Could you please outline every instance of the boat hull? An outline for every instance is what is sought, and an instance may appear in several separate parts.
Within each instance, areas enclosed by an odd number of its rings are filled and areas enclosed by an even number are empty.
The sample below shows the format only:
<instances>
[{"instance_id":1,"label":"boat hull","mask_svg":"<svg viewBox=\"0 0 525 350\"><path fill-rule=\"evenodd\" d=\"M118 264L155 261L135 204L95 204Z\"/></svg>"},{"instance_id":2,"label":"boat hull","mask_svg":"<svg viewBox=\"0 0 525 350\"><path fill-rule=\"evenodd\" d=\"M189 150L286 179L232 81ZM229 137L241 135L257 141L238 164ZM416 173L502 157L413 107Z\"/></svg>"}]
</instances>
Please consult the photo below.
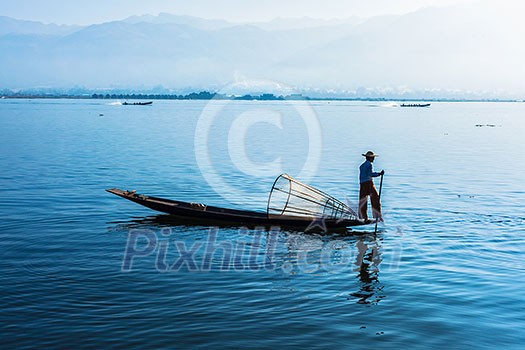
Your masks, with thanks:
<instances>
[{"instance_id":1,"label":"boat hull","mask_svg":"<svg viewBox=\"0 0 525 350\"><path fill-rule=\"evenodd\" d=\"M275 226L290 227L308 231L322 231L330 229L343 229L347 227L367 225L372 222L358 219L339 219L283 216L269 216L265 213L261 212L230 209L185 202L143 195L115 188L106 190L106 191L156 211L166 213L178 218L197 224L212 224L236 226L261 226L268 227Z\"/></svg>"},{"instance_id":2,"label":"boat hull","mask_svg":"<svg viewBox=\"0 0 525 350\"><path fill-rule=\"evenodd\" d=\"M128 102L124 102L123 105L139 105L141 106L152 105L153 102L151 101L149 102L131 102L133 103Z\"/></svg>"},{"instance_id":3,"label":"boat hull","mask_svg":"<svg viewBox=\"0 0 525 350\"><path fill-rule=\"evenodd\" d=\"M427 104L401 104L400 107L424 107L422 108L426 107L430 107L432 105L429 103L425 103Z\"/></svg>"}]
</instances>

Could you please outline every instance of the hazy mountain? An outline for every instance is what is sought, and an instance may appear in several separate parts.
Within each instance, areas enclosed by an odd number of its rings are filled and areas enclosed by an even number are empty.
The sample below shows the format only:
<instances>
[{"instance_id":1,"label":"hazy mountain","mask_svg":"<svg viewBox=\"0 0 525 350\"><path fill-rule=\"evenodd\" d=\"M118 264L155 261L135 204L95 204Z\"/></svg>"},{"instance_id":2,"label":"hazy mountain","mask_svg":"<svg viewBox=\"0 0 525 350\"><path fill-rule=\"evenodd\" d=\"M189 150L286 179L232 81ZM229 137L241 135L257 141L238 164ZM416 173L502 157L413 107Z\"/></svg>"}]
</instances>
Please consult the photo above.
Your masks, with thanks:
<instances>
[{"instance_id":1,"label":"hazy mountain","mask_svg":"<svg viewBox=\"0 0 525 350\"><path fill-rule=\"evenodd\" d=\"M364 19L357 17L353 17L346 19L335 19L329 20L306 17L296 18L276 18L270 21L249 23L235 23L217 19L206 19L184 15L176 15L165 13L161 13L156 16L152 15L133 16L123 20L124 22L134 24L142 22L161 24L176 24L185 25L204 30L215 30L230 27L249 24L257 27L261 29L270 31L277 30L281 31L286 30L311 28L331 26L344 24L348 25L350 24L354 25L363 22Z\"/></svg>"},{"instance_id":2,"label":"hazy mountain","mask_svg":"<svg viewBox=\"0 0 525 350\"><path fill-rule=\"evenodd\" d=\"M41 37L30 35L9 35L0 37L0 50L8 53L0 57L0 64L14 68L0 72L0 82L12 82L8 87L63 84L70 85L82 84L92 86L162 84L175 87L221 85L232 80L237 73L263 75L267 67L280 61L300 50L326 40L321 30L316 37L297 30L281 33L265 31L255 26L239 25L211 31L180 24L118 21L89 26L70 35Z\"/></svg>"},{"instance_id":3,"label":"hazy mountain","mask_svg":"<svg viewBox=\"0 0 525 350\"><path fill-rule=\"evenodd\" d=\"M206 20L193 17L164 14L157 16L142 16L79 28L45 25L40 23L1 18L0 25L0 89L38 86L141 87L162 85L174 89L219 87L234 81L243 82L244 89L248 81L266 81L265 86L289 85L312 89L353 90L370 87L380 91L394 91L412 89L499 91L507 90L514 93L525 93L524 80L525 47L519 44L525 34L525 27L517 11L510 8L500 9L481 7L456 6L445 8L427 8L402 16L383 16L366 20L324 21L309 19L279 19L263 24L241 25L219 20Z\"/></svg>"},{"instance_id":4,"label":"hazy mountain","mask_svg":"<svg viewBox=\"0 0 525 350\"><path fill-rule=\"evenodd\" d=\"M296 29L315 28L339 25L355 25L360 23L366 20L358 17L353 17L346 19L334 19L330 20L318 19L307 17L303 17L299 18L277 18L267 22L257 22L252 24L264 30L278 30L280 31Z\"/></svg>"},{"instance_id":5,"label":"hazy mountain","mask_svg":"<svg viewBox=\"0 0 525 350\"><path fill-rule=\"evenodd\" d=\"M45 24L33 21L19 20L8 17L0 16L0 36L8 34L29 34L52 35L66 35L74 32L83 27L80 26L63 25L49 24Z\"/></svg>"},{"instance_id":6,"label":"hazy mountain","mask_svg":"<svg viewBox=\"0 0 525 350\"><path fill-rule=\"evenodd\" d=\"M216 30L237 25L236 23L232 23L224 20L216 19L204 19L196 17L184 15L176 15L165 13L161 13L156 16L152 15L132 16L122 21L124 22L134 24L143 22L159 24L175 24L184 25L204 30Z\"/></svg>"},{"instance_id":7,"label":"hazy mountain","mask_svg":"<svg viewBox=\"0 0 525 350\"><path fill-rule=\"evenodd\" d=\"M343 87L348 80L360 86L395 86L406 85L417 89L432 88L439 88L494 91L503 87L524 92L521 82L525 79L525 70L521 63L525 57L525 48L518 44L524 30L524 25L520 22L509 20L504 24L498 23L485 14L466 11L460 7L451 9L443 8L428 8L404 16L375 19L357 26L353 33L345 37L315 46L299 52L274 66L277 76L286 76L288 71L304 71L303 83L307 85L324 80L331 82L331 86Z\"/></svg>"}]
</instances>

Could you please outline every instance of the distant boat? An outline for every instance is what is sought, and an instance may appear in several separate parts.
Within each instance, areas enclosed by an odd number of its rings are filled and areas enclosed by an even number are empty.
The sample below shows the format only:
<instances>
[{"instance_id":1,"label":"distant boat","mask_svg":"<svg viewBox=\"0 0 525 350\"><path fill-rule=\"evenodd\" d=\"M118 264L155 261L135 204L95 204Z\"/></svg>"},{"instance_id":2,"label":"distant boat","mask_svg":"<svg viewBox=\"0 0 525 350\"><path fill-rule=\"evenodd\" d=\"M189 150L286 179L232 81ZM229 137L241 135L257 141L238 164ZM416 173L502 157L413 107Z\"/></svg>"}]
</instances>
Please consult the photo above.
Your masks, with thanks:
<instances>
[{"instance_id":1,"label":"distant boat","mask_svg":"<svg viewBox=\"0 0 525 350\"><path fill-rule=\"evenodd\" d=\"M123 102L123 105L152 105L153 101L148 101L150 102L133 102L131 103L127 102Z\"/></svg>"},{"instance_id":2,"label":"distant boat","mask_svg":"<svg viewBox=\"0 0 525 350\"><path fill-rule=\"evenodd\" d=\"M432 104L428 103L424 103L426 104L401 104L400 107L428 107Z\"/></svg>"}]
</instances>

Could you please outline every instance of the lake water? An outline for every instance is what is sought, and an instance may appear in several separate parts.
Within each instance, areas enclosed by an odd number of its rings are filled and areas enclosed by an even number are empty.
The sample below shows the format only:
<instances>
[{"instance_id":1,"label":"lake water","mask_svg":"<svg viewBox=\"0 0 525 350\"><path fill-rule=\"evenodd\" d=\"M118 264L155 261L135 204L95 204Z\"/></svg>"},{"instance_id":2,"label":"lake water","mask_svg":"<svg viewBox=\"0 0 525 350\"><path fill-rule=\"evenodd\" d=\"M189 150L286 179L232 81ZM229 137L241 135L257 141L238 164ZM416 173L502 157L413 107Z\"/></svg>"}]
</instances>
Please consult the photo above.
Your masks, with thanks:
<instances>
[{"instance_id":1,"label":"lake water","mask_svg":"<svg viewBox=\"0 0 525 350\"><path fill-rule=\"evenodd\" d=\"M334 348L520 348L525 342L525 249L525 151L525 103L433 103L430 108L402 108L383 102L357 102L155 101L152 106L124 106L109 100L0 100L0 212L3 219L0 232L1 300L0 325L4 347L235 348L239 347ZM284 171L354 205L358 193L357 168L363 160L360 154L370 149L379 154L374 167L386 170L382 195L385 220L376 239L367 227L360 235L312 234L290 231L186 226L164 220L164 216L103 191L107 188L118 187L152 195L235 208L265 211L268 192L275 177Z\"/></svg>"}]
</instances>

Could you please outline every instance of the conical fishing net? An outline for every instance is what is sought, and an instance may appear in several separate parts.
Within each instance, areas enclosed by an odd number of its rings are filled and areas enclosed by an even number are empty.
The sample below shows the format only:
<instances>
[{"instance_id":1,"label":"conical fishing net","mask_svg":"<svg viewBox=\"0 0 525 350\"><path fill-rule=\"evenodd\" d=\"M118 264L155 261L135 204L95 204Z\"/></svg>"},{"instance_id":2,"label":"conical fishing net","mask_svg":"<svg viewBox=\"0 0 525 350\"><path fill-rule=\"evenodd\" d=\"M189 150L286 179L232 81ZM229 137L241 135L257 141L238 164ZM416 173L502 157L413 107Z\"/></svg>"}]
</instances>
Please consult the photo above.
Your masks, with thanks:
<instances>
[{"instance_id":1,"label":"conical fishing net","mask_svg":"<svg viewBox=\"0 0 525 350\"><path fill-rule=\"evenodd\" d=\"M267 211L268 217L285 216L306 217L310 218L321 217L332 219L357 219L357 215L348 205L321 191L309 185L303 183L286 174L281 174L275 181L270 194L268 202Z\"/></svg>"}]
</instances>

